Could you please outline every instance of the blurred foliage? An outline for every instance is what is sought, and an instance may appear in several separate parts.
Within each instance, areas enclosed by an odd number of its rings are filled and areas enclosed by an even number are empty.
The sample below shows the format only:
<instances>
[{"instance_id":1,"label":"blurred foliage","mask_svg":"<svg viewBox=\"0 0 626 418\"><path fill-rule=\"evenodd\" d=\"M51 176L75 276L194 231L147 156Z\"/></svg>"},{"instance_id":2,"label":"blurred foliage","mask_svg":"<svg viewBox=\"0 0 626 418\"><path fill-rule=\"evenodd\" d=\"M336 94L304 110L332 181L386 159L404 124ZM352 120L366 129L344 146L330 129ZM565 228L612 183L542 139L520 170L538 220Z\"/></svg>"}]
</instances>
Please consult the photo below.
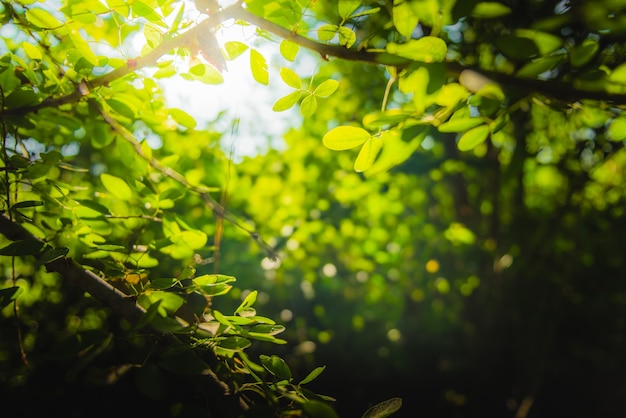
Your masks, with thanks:
<instances>
[{"instance_id":1,"label":"blurred foliage","mask_svg":"<svg viewBox=\"0 0 626 418\"><path fill-rule=\"evenodd\" d=\"M69 1L1 2L0 86L2 95L1 260L2 265L0 367L6 410L25 416L55 413L103 416L121 412L178 416L283 416L383 418L392 414L435 417L622 416L625 411L626 289L623 250L626 158L624 16L626 5L618 1L510 1L396 0L392 1L250 0L216 7L213 1ZM270 106L278 113L297 105L304 120L284 133L286 147L232 161L224 150L224 113L203 126L184 109L169 107L160 82L178 74L189 83L219 84L229 63L247 58L251 77L263 89L277 80L293 90ZM251 42L225 41L221 53L212 28L233 23L258 27ZM299 73L304 47L319 54L315 73ZM130 59L124 52L132 39L142 42L141 55ZM263 56L257 44L274 46L276 57Z\"/></svg>"}]
</instances>

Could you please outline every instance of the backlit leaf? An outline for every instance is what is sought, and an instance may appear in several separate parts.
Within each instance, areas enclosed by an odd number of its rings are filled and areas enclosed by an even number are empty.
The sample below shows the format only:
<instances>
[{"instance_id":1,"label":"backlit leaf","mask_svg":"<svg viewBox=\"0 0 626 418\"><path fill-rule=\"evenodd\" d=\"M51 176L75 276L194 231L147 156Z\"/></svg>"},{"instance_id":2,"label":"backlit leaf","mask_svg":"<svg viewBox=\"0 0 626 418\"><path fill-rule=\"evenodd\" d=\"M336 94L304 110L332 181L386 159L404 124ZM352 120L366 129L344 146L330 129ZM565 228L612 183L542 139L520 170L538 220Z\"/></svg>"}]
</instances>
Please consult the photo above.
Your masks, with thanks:
<instances>
[{"instance_id":1,"label":"backlit leaf","mask_svg":"<svg viewBox=\"0 0 626 418\"><path fill-rule=\"evenodd\" d=\"M393 12L392 16L394 25L399 33L405 37L410 38L419 21L418 16L414 12L410 2L405 0L394 0Z\"/></svg>"},{"instance_id":2,"label":"backlit leaf","mask_svg":"<svg viewBox=\"0 0 626 418\"><path fill-rule=\"evenodd\" d=\"M474 8L471 13L472 16L478 18L494 18L501 17L507 15L511 13L511 9L507 6L501 3L497 2L479 2Z\"/></svg>"},{"instance_id":3,"label":"backlit leaf","mask_svg":"<svg viewBox=\"0 0 626 418\"><path fill-rule=\"evenodd\" d=\"M280 69L280 77L287 85L296 89L300 89L302 86L302 82L299 76L294 71L289 68L284 67Z\"/></svg>"},{"instance_id":4,"label":"backlit leaf","mask_svg":"<svg viewBox=\"0 0 626 418\"><path fill-rule=\"evenodd\" d=\"M329 96L336 91L339 85L338 81L330 79L323 82L318 86L315 89L313 94L319 97L323 97L324 98Z\"/></svg>"},{"instance_id":5,"label":"backlit leaf","mask_svg":"<svg viewBox=\"0 0 626 418\"><path fill-rule=\"evenodd\" d=\"M308 383L312 381L316 378L325 370L326 366L322 366L316 368L309 373L300 383L300 385Z\"/></svg>"},{"instance_id":6,"label":"backlit leaf","mask_svg":"<svg viewBox=\"0 0 626 418\"><path fill-rule=\"evenodd\" d=\"M297 103L301 96L302 92L300 91L295 91L282 97L275 102L272 108L273 111L280 112L287 110L292 107Z\"/></svg>"},{"instance_id":7,"label":"backlit leaf","mask_svg":"<svg viewBox=\"0 0 626 418\"><path fill-rule=\"evenodd\" d=\"M457 146L460 151L468 151L474 148L484 142L487 138L489 134L489 128L487 125L483 125L471 129L463 134L459 140Z\"/></svg>"},{"instance_id":8,"label":"backlit leaf","mask_svg":"<svg viewBox=\"0 0 626 418\"><path fill-rule=\"evenodd\" d=\"M385 418L391 415L396 412L401 408L402 404L402 398L395 397L377 404L368 409L361 418Z\"/></svg>"},{"instance_id":9,"label":"backlit leaf","mask_svg":"<svg viewBox=\"0 0 626 418\"><path fill-rule=\"evenodd\" d=\"M224 48L226 55L226 60L232 60L236 58L242 54L248 49L248 45L238 41L229 41L224 44Z\"/></svg>"},{"instance_id":10,"label":"backlit leaf","mask_svg":"<svg viewBox=\"0 0 626 418\"><path fill-rule=\"evenodd\" d=\"M280 52L283 57L287 60L293 62L295 59L299 50L299 45L295 43L288 40L282 40L280 46Z\"/></svg>"},{"instance_id":11,"label":"backlit leaf","mask_svg":"<svg viewBox=\"0 0 626 418\"><path fill-rule=\"evenodd\" d=\"M300 108L301 114L305 117L309 117L314 114L317 108L317 100L314 94L310 94L304 98L300 104Z\"/></svg>"},{"instance_id":12,"label":"backlit leaf","mask_svg":"<svg viewBox=\"0 0 626 418\"><path fill-rule=\"evenodd\" d=\"M348 19L352 14L361 4L361 0L338 0L338 10L339 16L344 19Z\"/></svg>"},{"instance_id":13,"label":"backlit leaf","mask_svg":"<svg viewBox=\"0 0 626 418\"><path fill-rule=\"evenodd\" d=\"M291 371L289 367L285 361L281 358L275 355L270 356L264 355L259 356L262 366L268 371L279 379L284 380L291 380L292 376Z\"/></svg>"},{"instance_id":14,"label":"backlit leaf","mask_svg":"<svg viewBox=\"0 0 626 418\"><path fill-rule=\"evenodd\" d=\"M268 67L267 62L264 56L253 48L250 52L250 66L252 73L253 77L257 82L265 85L269 84L269 78Z\"/></svg>"},{"instance_id":15,"label":"backlit leaf","mask_svg":"<svg viewBox=\"0 0 626 418\"><path fill-rule=\"evenodd\" d=\"M429 36L425 36L417 40L412 39L405 43L401 44L391 42L387 44L386 49L389 53L394 54L411 59L428 63L433 62L440 62L444 61L447 53L447 45L443 40L437 37Z\"/></svg>"},{"instance_id":16,"label":"backlit leaf","mask_svg":"<svg viewBox=\"0 0 626 418\"><path fill-rule=\"evenodd\" d=\"M29 22L38 27L44 29L54 29L59 27L63 25L59 20L55 18L52 14L45 10L37 8L31 8L26 11L26 18Z\"/></svg>"},{"instance_id":17,"label":"backlit leaf","mask_svg":"<svg viewBox=\"0 0 626 418\"><path fill-rule=\"evenodd\" d=\"M589 63L597 53L599 49L599 45L598 41L591 39L585 39L581 44L575 46L570 49L569 54L570 63L575 67L581 67Z\"/></svg>"},{"instance_id":18,"label":"backlit leaf","mask_svg":"<svg viewBox=\"0 0 626 418\"><path fill-rule=\"evenodd\" d=\"M369 132L359 127L347 126L341 126L332 129L324 135L322 142L329 149L338 151L352 149L365 143L371 136Z\"/></svg>"},{"instance_id":19,"label":"backlit leaf","mask_svg":"<svg viewBox=\"0 0 626 418\"><path fill-rule=\"evenodd\" d=\"M355 162L354 167L355 171L362 172L367 170L372 167L375 161L383 146L383 141L377 136L372 136L365 143L361 149L359 153Z\"/></svg>"},{"instance_id":20,"label":"backlit leaf","mask_svg":"<svg viewBox=\"0 0 626 418\"><path fill-rule=\"evenodd\" d=\"M445 133L458 132L462 132L480 125L484 123L483 119L479 117L469 117L467 118L460 118L452 119L440 125L438 128L439 131Z\"/></svg>"},{"instance_id":21,"label":"backlit leaf","mask_svg":"<svg viewBox=\"0 0 626 418\"><path fill-rule=\"evenodd\" d=\"M351 29L342 25L338 30L339 38L339 43L347 48L352 47L356 41L356 33Z\"/></svg>"},{"instance_id":22,"label":"backlit leaf","mask_svg":"<svg viewBox=\"0 0 626 418\"><path fill-rule=\"evenodd\" d=\"M326 24L319 27L317 33L318 33L318 37L320 41L327 42L333 39L336 35L339 29L339 27L335 25Z\"/></svg>"},{"instance_id":23,"label":"backlit leaf","mask_svg":"<svg viewBox=\"0 0 626 418\"><path fill-rule=\"evenodd\" d=\"M104 186L109 193L120 200L124 200L128 201L132 199L133 194L131 189L126 181L118 177L105 173L101 174L101 180Z\"/></svg>"}]
</instances>

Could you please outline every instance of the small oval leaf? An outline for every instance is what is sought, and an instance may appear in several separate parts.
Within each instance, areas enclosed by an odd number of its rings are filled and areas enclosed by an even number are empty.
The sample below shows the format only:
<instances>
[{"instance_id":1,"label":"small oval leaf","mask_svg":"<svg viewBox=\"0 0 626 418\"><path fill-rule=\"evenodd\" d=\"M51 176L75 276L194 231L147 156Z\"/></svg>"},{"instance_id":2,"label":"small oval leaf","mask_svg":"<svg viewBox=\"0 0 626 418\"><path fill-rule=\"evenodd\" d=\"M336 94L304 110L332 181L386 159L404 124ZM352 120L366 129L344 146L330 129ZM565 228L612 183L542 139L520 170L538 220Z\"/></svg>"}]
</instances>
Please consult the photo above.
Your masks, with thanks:
<instances>
[{"instance_id":1,"label":"small oval leaf","mask_svg":"<svg viewBox=\"0 0 626 418\"><path fill-rule=\"evenodd\" d=\"M323 82L318 86L314 89L314 95L324 98L329 96L335 92L339 86L339 82L332 79L330 79Z\"/></svg>"},{"instance_id":2,"label":"small oval leaf","mask_svg":"<svg viewBox=\"0 0 626 418\"><path fill-rule=\"evenodd\" d=\"M459 140L457 146L460 151L468 151L474 148L484 142L487 138L489 134L489 128L487 125L483 125L471 129L463 134Z\"/></svg>"},{"instance_id":3,"label":"small oval leaf","mask_svg":"<svg viewBox=\"0 0 626 418\"><path fill-rule=\"evenodd\" d=\"M376 136L372 136L369 140L365 142L359 153L355 162L354 169L358 172L362 172L367 170L372 167L375 161L383 146L383 142L380 138Z\"/></svg>"},{"instance_id":4,"label":"small oval leaf","mask_svg":"<svg viewBox=\"0 0 626 418\"><path fill-rule=\"evenodd\" d=\"M328 148L336 151L352 149L365 143L371 136L369 132L361 128L350 126L341 126L332 129L324 135L322 142Z\"/></svg>"},{"instance_id":5,"label":"small oval leaf","mask_svg":"<svg viewBox=\"0 0 626 418\"><path fill-rule=\"evenodd\" d=\"M124 200L131 200L133 195L132 196L132 191L128 184L122 179L118 177L105 173L101 174L101 180L104 186L109 193L119 199Z\"/></svg>"}]
</instances>

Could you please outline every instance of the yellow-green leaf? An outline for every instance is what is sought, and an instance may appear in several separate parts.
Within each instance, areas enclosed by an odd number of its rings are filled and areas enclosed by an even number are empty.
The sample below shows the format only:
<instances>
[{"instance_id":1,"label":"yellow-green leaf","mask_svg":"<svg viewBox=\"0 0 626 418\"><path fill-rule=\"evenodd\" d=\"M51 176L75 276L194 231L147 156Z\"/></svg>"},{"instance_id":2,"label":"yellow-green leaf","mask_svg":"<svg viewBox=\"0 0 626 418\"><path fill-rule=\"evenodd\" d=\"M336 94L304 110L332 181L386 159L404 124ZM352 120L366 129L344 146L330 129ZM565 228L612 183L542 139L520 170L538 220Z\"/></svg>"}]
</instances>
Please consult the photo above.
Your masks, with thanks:
<instances>
[{"instance_id":1,"label":"yellow-green leaf","mask_svg":"<svg viewBox=\"0 0 626 418\"><path fill-rule=\"evenodd\" d=\"M293 62L295 59L299 50L299 45L295 43L288 40L282 40L280 46L280 52L283 57L287 60Z\"/></svg>"},{"instance_id":2,"label":"yellow-green leaf","mask_svg":"<svg viewBox=\"0 0 626 418\"><path fill-rule=\"evenodd\" d=\"M131 200L133 195L131 189L125 180L115 176L104 173L101 176L101 180L104 186L109 193L119 199L124 200Z\"/></svg>"},{"instance_id":3,"label":"yellow-green leaf","mask_svg":"<svg viewBox=\"0 0 626 418\"><path fill-rule=\"evenodd\" d=\"M292 70L288 68L281 68L280 73L281 78L287 85L296 89L301 89L302 85L302 82L299 76Z\"/></svg>"},{"instance_id":4,"label":"yellow-green leaf","mask_svg":"<svg viewBox=\"0 0 626 418\"><path fill-rule=\"evenodd\" d=\"M347 27L343 26L342 26L338 28L339 39L340 45L347 46L345 47L350 48L356 41L356 33L351 29Z\"/></svg>"},{"instance_id":5,"label":"yellow-green leaf","mask_svg":"<svg viewBox=\"0 0 626 418\"><path fill-rule=\"evenodd\" d=\"M45 29L54 29L59 27L63 25L59 20L55 18L52 14L45 10L37 8L31 8L26 11L26 19L32 24L40 28Z\"/></svg>"},{"instance_id":6,"label":"yellow-green leaf","mask_svg":"<svg viewBox=\"0 0 626 418\"><path fill-rule=\"evenodd\" d=\"M337 33L339 29L339 27L335 25L325 24L318 28L318 37L320 41L329 41L333 39Z\"/></svg>"},{"instance_id":7,"label":"yellow-green leaf","mask_svg":"<svg viewBox=\"0 0 626 418\"><path fill-rule=\"evenodd\" d=\"M252 73L253 77L257 82L265 85L269 84L269 80L268 65L266 60L264 56L253 48L250 52L250 66Z\"/></svg>"},{"instance_id":8,"label":"yellow-green leaf","mask_svg":"<svg viewBox=\"0 0 626 418\"><path fill-rule=\"evenodd\" d=\"M460 151L468 151L474 148L484 142L487 138L489 134L489 127L486 125L482 125L477 127L476 127L469 130L462 135L457 145Z\"/></svg>"},{"instance_id":9,"label":"yellow-green leaf","mask_svg":"<svg viewBox=\"0 0 626 418\"><path fill-rule=\"evenodd\" d=\"M442 124L438 128L438 130L443 133L462 132L480 125L484 123L483 119L479 117L470 117L466 118L460 118L452 119Z\"/></svg>"},{"instance_id":10,"label":"yellow-green leaf","mask_svg":"<svg viewBox=\"0 0 626 418\"><path fill-rule=\"evenodd\" d=\"M369 132L362 128L350 126L340 126L332 129L324 135L322 143L329 149L338 151L343 150L352 149L365 143L371 136Z\"/></svg>"},{"instance_id":11,"label":"yellow-green leaf","mask_svg":"<svg viewBox=\"0 0 626 418\"><path fill-rule=\"evenodd\" d=\"M371 136L364 144L361 149L358 155L354 165L354 169L358 172L362 172L367 170L372 167L372 166L383 146L383 141L377 136Z\"/></svg>"},{"instance_id":12,"label":"yellow-green leaf","mask_svg":"<svg viewBox=\"0 0 626 418\"><path fill-rule=\"evenodd\" d=\"M409 40L408 42L401 44L390 42L386 48L387 52L418 61L430 63L431 62L441 62L445 59L447 52L447 45L443 40L437 37L429 36L425 36L416 40Z\"/></svg>"},{"instance_id":13,"label":"yellow-green leaf","mask_svg":"<svg viewBox=\"0 0 626 418\"><path fill-rule=\"evenodd\" d=\"M272 108L273 111L277 112L281 112L287 110L295 105L298 101L302 93L298 90L291 93L287 95L282 97L275 102Z\"/></svg>"},{"instance_id":14,"label":"yellow-green leaf","mask_svg":"<svg viewBox=\"0 0 626 418\"><path fill-rule=\"evenodd\" d=\"M242 54L248 49L248 45L241 42L235 41L229 41L224 44L225 56L226 60L232 60L236 58Z\"/></svg>"},{"instance_id":15,"label":"yellow-green leaf","mask_svg":"<svg viewBox=\"0 0 626 418\"><path fill-rule=\"evenodd\" d=\"M339 83L337 80L330 79L323 82L315 88L314 93L315 96L322 97L324 98L329 96L337 90Z\"/></svg>"},{"instance_id":16,"label":"yellow-green leaf","mask_svg":"<svg viewBox=\"0 0 626 418\"><path fill-rule=\"evenodd\" d=\"M474 8L471 14L473 17L482 18L495 18L507 15L511 13L511 9L507 6L501 3L497 2L479 2Z\"/></svg>"},{"instance_id":17,"label":"yellow-green leaf","mask_svg":"<svg viewBox=\"0 0 626 418\"><path fill-rule=\"evenodd\" d=\"M310 94L303 99L300 105L300 109L301 113L304 117L309 117L314 114L317 108L317 101L315 95L311 94Z\"/></svg>"},{"instance_id":18,"label":"yellow-green leaf","mask_svg":"<svg viewBox=\"0 0 626 418\"><path fill-rule=\"evenodd\" d=\"M22 48L23 48L27 56L31 59L40 60L42 59L42 55L40 50L35 46L28 42L23 42L22 44Z\"/></svg>"},{"instance_id":19,"label":"yellow-green leaf","mask_svg":"<svg viewBox=\"0 0 626 418\"><path fill-rule=\"evenodd\" d=\"M410 38L419 21L418 16L414 12L410 2L403 0L394 0L393 12L392 16L394 25L399 33L407 38Z\"/></svg>"}]
</instances>

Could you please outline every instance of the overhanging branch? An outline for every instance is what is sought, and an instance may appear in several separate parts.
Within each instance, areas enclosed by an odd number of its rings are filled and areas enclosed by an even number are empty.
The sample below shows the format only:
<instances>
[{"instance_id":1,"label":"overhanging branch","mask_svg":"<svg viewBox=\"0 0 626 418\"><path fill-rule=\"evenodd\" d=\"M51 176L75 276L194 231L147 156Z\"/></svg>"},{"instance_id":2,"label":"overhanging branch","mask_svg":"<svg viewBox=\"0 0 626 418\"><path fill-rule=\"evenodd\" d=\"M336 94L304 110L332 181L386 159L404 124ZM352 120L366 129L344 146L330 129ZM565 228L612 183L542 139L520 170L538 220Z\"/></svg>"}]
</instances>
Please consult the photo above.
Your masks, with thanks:
<instances>
[{"instance_id":1,"label":"overhanging branch","mask_svg":"<svg viewBox=\"0 0 626 418\"><path fill-rule=\"evenodd\" d=\"M130 323L134 325L138 324L145 314L145 310L140 306L136 304L135 300L119 290L92 272L84 269L77 263L73 259L63 257L44 265L47 271L59 273L63 279L67 280L85 292L89 293L93 297L104 305L108 307L119 316L125 319ZM36 240L37 238L19 224L14 222L8 218L6 214L0 214L0 232L9 239L13 241L24 240ZM34 255L37 260L40 255Z\"/></svg>"},{"instance_id":2,"label":"overhanging branch","mask_svg":"<svg viewBox=\"0 0 626 418\"><path fill-rule=\"evenodd\" d=\"M565 102L573 102L581 100L587 100L600 101L620 105L626 104L626 94L611 93L604 91L584 90L575 88L570 84L552 80L542 80L519 77L494 71L485 70L477 67L463 65L456 62L446 62L448 75L457 77L464 71L470 71L478 73L504 86L528 93L535 93ZM298 34L277 24L262 18L242 8L232 9L234 17L254 25L263 30L295 43L318 53L325 59L332 57L353 61L358 61L376 65L385 65L399 67L405 67L414 61L410 59L389 53L350 49L343 46L326 44L315 41Z\"/></svg>"}]
</instances>

